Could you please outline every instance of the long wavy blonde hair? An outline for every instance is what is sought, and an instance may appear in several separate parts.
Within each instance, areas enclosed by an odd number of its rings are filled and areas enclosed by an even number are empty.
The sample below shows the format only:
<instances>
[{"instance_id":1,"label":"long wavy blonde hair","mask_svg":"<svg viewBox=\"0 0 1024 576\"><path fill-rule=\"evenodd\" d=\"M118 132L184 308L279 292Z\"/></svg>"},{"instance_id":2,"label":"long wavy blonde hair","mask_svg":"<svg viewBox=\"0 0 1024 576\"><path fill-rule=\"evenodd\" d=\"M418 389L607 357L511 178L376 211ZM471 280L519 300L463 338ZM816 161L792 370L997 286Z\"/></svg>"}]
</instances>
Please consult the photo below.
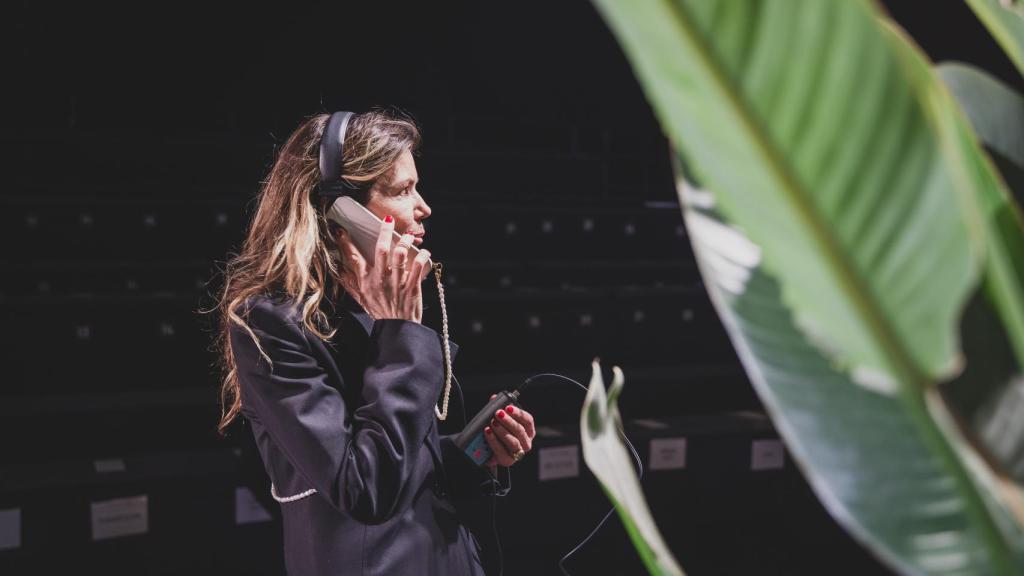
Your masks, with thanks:
<instances>
[{"instance_id":1,"label":"long wavy blonde hair","mask_svg":"<svg viewBox=\"0 0 1024 576\"><path fill-rule=\"evenodd\" d=\"M319 114L305 120L290 136L278 152L272 167L258 194L258 205L239 254L230 255L225 265L223 285L215 310L219 312L219 328L214 345L223 377L220 394L222 413L218 428L222 435L241 410L241 397L229 331L232 325L241 326L253 338L262 356L270 361L240 309L248 297L260 294L282 294L301 307L303 323L310 332L327 341L336 334L320 304L326 299L333 306L339 295L339 275L343 264L324 213L324 202L314 197L314 189L319 182L319 142L330 115ZM405 114L375 108L370 112L354 115L346 131L343 158L343 178L360 188L356 199L365 204L370 190L379 177L388 172L405 150L416 151L420 142L420 132L414 121Z\"/></svg>"}]
</instances>

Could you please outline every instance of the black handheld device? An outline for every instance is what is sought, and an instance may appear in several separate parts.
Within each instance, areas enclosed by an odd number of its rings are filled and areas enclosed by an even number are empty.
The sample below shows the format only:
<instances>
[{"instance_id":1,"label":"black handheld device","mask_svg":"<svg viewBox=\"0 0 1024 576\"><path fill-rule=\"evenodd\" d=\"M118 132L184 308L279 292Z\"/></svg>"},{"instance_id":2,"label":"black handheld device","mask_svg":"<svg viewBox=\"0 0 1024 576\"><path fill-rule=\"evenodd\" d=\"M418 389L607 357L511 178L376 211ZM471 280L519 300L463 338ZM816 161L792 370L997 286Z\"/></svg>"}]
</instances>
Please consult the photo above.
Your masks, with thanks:
<instances>
[{"instance_id":1,"label":"black handheld device","mask_svg":"<svg viewBox=\"0 0 1024 576\"><path fill-rule=\"evenodd\" d=\"M493 452L484 437L484 429L488 426L496 411L511 404L515 406L520 394L519 390L500 392L481 409L456 437L453 442L471 459L478 465L482 465L492 456Z\"/></svg>"}]
</instances>

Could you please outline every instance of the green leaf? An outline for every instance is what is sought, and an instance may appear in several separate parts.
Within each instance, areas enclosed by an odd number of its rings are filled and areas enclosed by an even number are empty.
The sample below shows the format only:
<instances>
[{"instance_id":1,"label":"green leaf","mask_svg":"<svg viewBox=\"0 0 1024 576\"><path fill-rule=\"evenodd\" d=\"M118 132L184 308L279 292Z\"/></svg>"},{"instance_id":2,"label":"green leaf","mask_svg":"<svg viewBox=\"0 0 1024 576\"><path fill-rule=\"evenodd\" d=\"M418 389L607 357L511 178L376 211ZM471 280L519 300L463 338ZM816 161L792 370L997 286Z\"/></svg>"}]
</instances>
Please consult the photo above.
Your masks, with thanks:
<instances>
[{"instance_id":1,"label":"green leaf","mask_svg":"<svg viewBox=\"0 0 1024 576\"><path fill-rule=\"evenodd\" d=\"M611 388L606 395L599 364L596 360L592 364L592 375L581 416L581 435L584 460L614 505L643 562L652 575L683 575L682 570L670 552L654 522L633 468L633 463L620 439L621 421L616 401L624 386L624 376L618 367L613 368L614 376Z\"/></svg>"},{"instance_id":2,"label":"green leaf","mask_svg":"<svg viewBox=\"0 0 1024 576\"><path fill-rule=\"evenodd\" d=\"M691 239L712 297L755 385L811 484L839 521L895 568L913 572L1017 573L1024 564L1024 537L994 477L960 435L934 387L960 373L965 362L958 346L959 319L966 302L977 288L989 236L977 190L991 183L968 130L965 134L930 70L915 65L913 53L879 21L871 3L855 0L634 0L594 0L623 47L663 127L695 178L711 191L681 195Z\"/></svg>"},{"instance_id":3,"label":"green leaf","mask_svg":"<svg viewBox=\"0 0 1024 576\"><path fill-rule=\"evenodd\" d=\"M1017 0L966 0L968 4L1021 72L1024 73L1024 6Z\"/></svg>"},{"instance_id":4,"label":"green leaf","mask_svg":"<svg viewBox=\"0 0 1024 576\"><path fill-rule=\"evenodd\" d=\"M683 151L706 183L734 193L719 197L723 211L742 223L746 232L762 246L766 265L774 269L785 268L800 281L783 284L783 298L794 306L799 325L815 334L819 346L841 352L836 356L862 384L896 392L897 381L920 387L955 373L960 365L954 332L959 307L977 278L981 236L961 214L961 200L914 91L886 37L862 2L791 0L729 2L648 0L627 3L599 0L671 140ZM904 227L908 213L929 226ZM936 286L925 300L917 295L928 285Z\"/></svg>"},{"instance_id":5,"label":"green leaf","mask_svg":"<svg viewBox=\"0 0 1024 576\"><path fill-rule=\"evenodd\" d=\"M969 120L974 132L985 146L1016 164L1019 168L1024 169L1024 97L984 71L967 64L956 62L944 62L935 66L936 73L956 99Z\"/></svg>"},{"instance_id":6,"label":"green leaf","mask_svg":"<svg viewBox=\"0 0 1024 576\"><path fill-rule=\"evenodd\" d=\"M1006 324L1005 328L1014 346L1019 363L1024 364L1024 222L1020 209L1006 190L1006 186L990 160L973 142L962 142L971 138L963 117L953 112L944 116L946 120L943 124L952 137L961 140L962 152L976 172L979 185L975 201L983 217L983 224L988 246L988 260L986 264L986 287ZM936 67L937 74L958 102L978 138L991 150L1013 164L1019 170L1024 168L1024 98L985 72L964 64L946 63ZM919 54L914 64L920 67L928 65ZM944 94L936 98L943 101Z\"/></svg>"},{"instance_id":7,"label":"green leaf","mask_svg":"<svg viewBox=\"0 0 1024 576\"><path fill-rule=\"evenodd\" d=\"M812 343L797 326L789 308L783 303L778 281L756 262L757 246L714 211L710 192L688 191L685 220L710 295L761 398L809 483L830 513L860 541L894 569L904 573L954 574L1016 574L1024 561L1020 533L997 536L1007 541L992 543L993 534L972 517L984 506L964 490L962 476L950 467L938 434L921 432L928 415L917 409L909 411L903 399L874 392L856 384ZM1012 521L1001 516L997 523Z\"/></svg>"},{"instance_id":8,"label":"green leaf","mask_svg":"<svg viewBox=\"0 0 1024 576\"><path fill-rule=\"evenodd\" d=\"M966 144L963 153L972 158L981 183L976 200L983 214L989 254L985 269L984 298L976 297L965 314L964 345L969 357L985 360L969 362L966 372L945 386L946 394L993 459L1019 484L1024 484L1024 377L1020 374L1024 360L1024 228L1020 211L990 159L974 145ZM1019 175L1024 166L1024 98L985 72L965 64L944 63L935 67L938 76L959 104L979 141L1003 160L1003 169L1019 187L1023 182ZM950 133L970 136L963 116L953 112L943 124ZM928 66L923 56L919 54L915 66Z\"/></svg>"}]
</instances>

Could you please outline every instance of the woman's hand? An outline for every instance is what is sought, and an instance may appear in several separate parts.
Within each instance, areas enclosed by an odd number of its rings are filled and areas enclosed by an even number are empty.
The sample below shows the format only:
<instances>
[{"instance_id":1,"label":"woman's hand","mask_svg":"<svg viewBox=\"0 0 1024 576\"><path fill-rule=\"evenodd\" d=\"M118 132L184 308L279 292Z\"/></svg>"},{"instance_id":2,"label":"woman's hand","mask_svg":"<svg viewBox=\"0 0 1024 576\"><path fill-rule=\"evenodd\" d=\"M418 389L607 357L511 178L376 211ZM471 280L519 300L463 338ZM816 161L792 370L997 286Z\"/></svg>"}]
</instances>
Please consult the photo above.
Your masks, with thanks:
<instances>
[{"instance_id":1,"label":"woman's hand","mask_svg":"<svg viewBox=\"0 0 1024 576\"><path fill-rule=\"evenodd\" d=\"M422 322L422 296L421 283L430 272L429 262L430 252L421 249L411 263L407 262L409 249L413 244L413 235L403 235L397 245L393 245L394 219L389 215L382 225L375 249L374 264L369 264L351 241L346 231L341 229L338 236L339 247L346 264L341 276L341 283L345 289L364 309L374 319L399 319Z\"/></svg>"},{"instance_id":2,"label":"woman's hand","mask_svg":"<svg viewBox=\"0 0 1024 576\"><path fill-rule=\"evenodd\" d=\"M485 428L485 438L494 454L485 465L493 468L497 465L511 466L520 460L532 449L532 441L536 434L534 419L530 413L516 406L510 405L505 408L497 410L489 426Z\"/></svg>"}]
</instances>

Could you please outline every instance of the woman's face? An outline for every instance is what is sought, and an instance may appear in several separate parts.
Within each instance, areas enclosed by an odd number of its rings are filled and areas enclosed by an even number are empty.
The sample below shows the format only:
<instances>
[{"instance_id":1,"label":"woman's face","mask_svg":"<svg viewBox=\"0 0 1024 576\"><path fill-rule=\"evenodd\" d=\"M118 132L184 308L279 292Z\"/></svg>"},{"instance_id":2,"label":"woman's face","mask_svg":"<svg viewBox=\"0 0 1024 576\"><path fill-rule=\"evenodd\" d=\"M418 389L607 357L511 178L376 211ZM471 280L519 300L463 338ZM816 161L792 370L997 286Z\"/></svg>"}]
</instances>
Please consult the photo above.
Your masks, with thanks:
<instances>
[{"instance_id":1,"label":"woman's face","mask_svg":"<svg viewBox=\"0 0 1024 576\"><path fill-rule=\"evenodd\" d=\"M413 156L409 150L405 150L390 171L381 176L370 190L366 206L373 214L382 219L389 215L395 219L395 231L401 234L411 234L415 236L414 243L417 247L422 245L425 232L423 221L431 215L431 210L417 190L418 176Z\"/></svg>"}]
</instances>

